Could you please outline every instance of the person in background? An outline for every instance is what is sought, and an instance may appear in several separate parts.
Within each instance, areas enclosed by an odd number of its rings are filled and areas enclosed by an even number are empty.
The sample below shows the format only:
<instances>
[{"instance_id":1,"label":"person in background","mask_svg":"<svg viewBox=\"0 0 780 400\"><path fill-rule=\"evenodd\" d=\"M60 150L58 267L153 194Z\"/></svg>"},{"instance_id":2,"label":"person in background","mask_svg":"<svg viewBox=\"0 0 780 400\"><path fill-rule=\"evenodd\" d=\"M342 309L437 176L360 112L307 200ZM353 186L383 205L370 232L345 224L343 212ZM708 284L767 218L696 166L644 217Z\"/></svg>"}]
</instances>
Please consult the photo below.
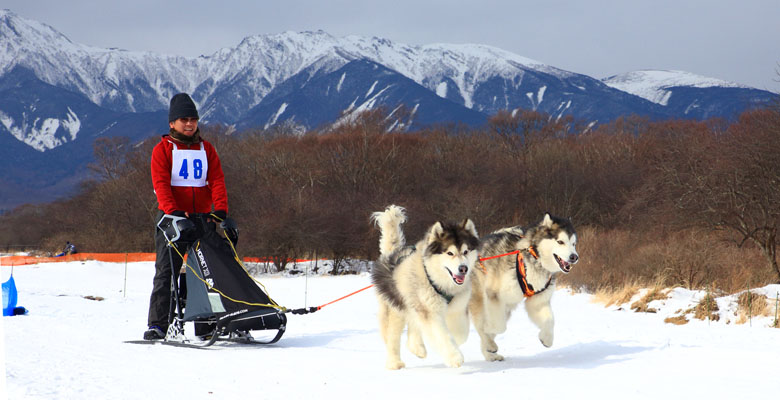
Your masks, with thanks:
<instances>
[{"instance_id":1,"label":"person in background","mask_svg":"<svg viewBox=\"0 0 780 400\"><path fill-rule=\"evenodd\" d=\"M210 213L220 220L227 218L228 202L224 176L219 157L213 145L201 137L198 125L199 116L196 106L188 94L180 93L173 96L170 102L169 115L170 130L153 149L151 160L151 177L159 208L155 220L156 224L165 214L191 218L196 214L206 214ZM146 340L157 340L165 337L169 322L172 268L179 275L183 259L175 252L169 257L167 240L161 230L155 228L156 263L148 317L148 328L142 337ZM182 255L191 244L180 240L175 243Z\"/></svg>"},{"instance_id":2,"label":"person in background","mask_svg":"<svg viewBox=\"0 0 780 400\"><path fill-rule=\"evenodd\" d=\"M54 256L55 257L61 257L63 256L77 253L76 247L72 243L68 241L62 251Z\"/></svg>"},{"instance_id":3,"label":"person in background","mask_svg":"<svg viewBox=\"0 0 780 400\"><path fill-rule=\"evenodd\" d=\"M75 245L68 241L66 244L64 251L65 254L68 255L77 253L77 249L76 249Z\"/></svg>"}]
</instances>

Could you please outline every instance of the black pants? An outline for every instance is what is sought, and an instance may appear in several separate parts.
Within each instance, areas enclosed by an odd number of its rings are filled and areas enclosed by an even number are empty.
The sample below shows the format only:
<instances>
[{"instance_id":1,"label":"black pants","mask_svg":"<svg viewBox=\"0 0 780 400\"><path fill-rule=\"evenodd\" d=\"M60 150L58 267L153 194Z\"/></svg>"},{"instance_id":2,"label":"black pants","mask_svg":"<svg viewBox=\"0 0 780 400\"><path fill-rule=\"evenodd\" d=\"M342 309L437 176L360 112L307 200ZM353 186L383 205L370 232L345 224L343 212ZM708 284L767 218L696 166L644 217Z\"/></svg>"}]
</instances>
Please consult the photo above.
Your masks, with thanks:
<instances>
[{"instance_id":1,"label":"black pants","mask_svg":"<svg viewBox=\"0 0 780 400\"><path fill-rule=\"evenodd\" d=\"M184 256L193 243L188 241L180 240L175 243L178 252L173 248L169 249L167 241L162 231L155 226L155 243L156 251L155 274L153 280L153 287L150 299L148 322L149 327L156 325L165 331L169 325L171 300L171 280L172 274L171 269L173 269L180 284L180 294L183 299L186 294L184 290L183 279L179 279L180 272ZM215 223L205 221L204 215L196 215L189 218L195 223L197 232L193 237L201 237L206 230L216 230ZM155 218L155 223L161 219L164 213L159 210Z\"/></svg>"},{"instance_id":2,"label":"black pants","mask_svg":"<svg viewBox=\"0 0 780 400\"><path fill-rule=\"evenodd\" d=\"M182 257L193 243L180 241L175 244L182 256L177 253L175 249L171 248L169 249L167 241L163 233L155 225L155 243L156 251L155 274L153 280L153 287L150 300L148 319L148 326L159 326L164 332L169 324L169 317L171 297L171 287L172 267L175 272L177 279L178 279L182 263ZM164 214L162 211L158 211L155 220L157 223Z\"/></svg>"}]
</instances>

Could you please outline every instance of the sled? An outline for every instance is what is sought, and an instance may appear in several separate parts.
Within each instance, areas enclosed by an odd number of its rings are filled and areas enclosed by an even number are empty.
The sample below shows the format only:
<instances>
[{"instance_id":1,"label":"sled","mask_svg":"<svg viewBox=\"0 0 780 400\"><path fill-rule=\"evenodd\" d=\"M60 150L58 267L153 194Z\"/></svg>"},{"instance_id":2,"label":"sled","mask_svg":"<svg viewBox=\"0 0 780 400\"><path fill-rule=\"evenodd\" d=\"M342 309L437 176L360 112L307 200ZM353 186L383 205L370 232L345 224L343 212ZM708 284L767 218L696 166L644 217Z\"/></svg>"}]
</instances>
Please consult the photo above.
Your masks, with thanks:
<instances>
[{"instance_id":1,"label":"sled","mask_svg":"<svg viewBox=\"0 0 780 400\"><path fill-rule=\"evenodd\" d=\"M233 242L209 228L204 215L200 215L201 229L196 230L200 237L189 248L186 259L184 284L180 285L176 278L172 277L171 311L168 330L162 344L175 343L198 347L208 347L219 341L258 344L271 344L277 342L285 332L287 319L283 307L278 306L248 272L237 255ZM165 215L158 224L169 239L169 253L177 253L174 241L180 237L178 217ZM270 340L255 340L252 331L277 331ZM192 341L184 335L185 323L193 323L198 341Z\"/></svg>"}]
</instances>

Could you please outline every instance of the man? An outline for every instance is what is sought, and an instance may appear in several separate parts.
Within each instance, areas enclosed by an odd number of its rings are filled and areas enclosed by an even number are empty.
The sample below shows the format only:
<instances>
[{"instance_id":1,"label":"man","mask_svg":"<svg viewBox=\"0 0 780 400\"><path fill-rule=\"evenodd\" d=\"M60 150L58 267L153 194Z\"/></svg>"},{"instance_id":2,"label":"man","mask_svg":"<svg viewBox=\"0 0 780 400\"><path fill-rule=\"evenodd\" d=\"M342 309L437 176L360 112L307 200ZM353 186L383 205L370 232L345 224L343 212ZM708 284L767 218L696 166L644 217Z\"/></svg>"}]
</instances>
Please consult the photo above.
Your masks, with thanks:
<instances>
[{"instance_id":1,"label":"man","mask_svg":"<svg viewBox=\"0 0 780 400\"><path fill-rule=\"evenodd\" d=\"M214 147L208 142L202 139L198 127L199 116L196 106L188 94L180 93L173 96L170 103L169 116L170 130L153 149L151 161L151 171L152 181L159 208L155 221L156 224L165 214L188 218L197 213L211 213L223 221L227 216L228 206L226 189L220 160ZM156 262L148 318L148 329L143 336L145 340L155 340L164 338L169 322L172 267L178 277L182 262L182 258L175 250L170 257L167 241L162 231L155 228ZM191 243L180 240L175 244L183 255Z\"/></svg>"},{"instance_id":2,"label":"man","mask_svg":"<svg viewBox=\"0 0 780 400\"><path fill-rule=\"evenodd\" d=\"M75 245L68 241L66 244L65 249L64 251L66 255L76 254L77 252Z\"/></svg>"}]
</instances>

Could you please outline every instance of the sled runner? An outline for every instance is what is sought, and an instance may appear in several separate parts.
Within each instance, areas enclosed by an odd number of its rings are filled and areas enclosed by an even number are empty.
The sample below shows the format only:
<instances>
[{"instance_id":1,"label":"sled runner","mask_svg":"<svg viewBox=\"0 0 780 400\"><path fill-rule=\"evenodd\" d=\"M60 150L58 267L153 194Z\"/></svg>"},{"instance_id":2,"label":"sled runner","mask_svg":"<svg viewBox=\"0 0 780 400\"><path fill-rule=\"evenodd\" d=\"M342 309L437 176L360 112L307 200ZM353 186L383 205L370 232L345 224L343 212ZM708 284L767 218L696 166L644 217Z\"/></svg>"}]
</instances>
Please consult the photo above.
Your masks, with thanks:
<instances>
[{"instance_id":1,"label":"sled runner","mask_svg":"<svg viewBox=\"0 0 780 400\"><path fill-rule=\"evenodd\" d=\"M215 223L210 221L218 218L212 214L198 214L188 218L165 214L156 225L163 232L168 243L168 253L172 263L173 257L184 257L176 243L192 243L187 254L184 277L176 278L176 271L172 270L169 324L163 340L131 340L123 342L133 344L162 345L204 349L218 341L254 344L271 344L279 341L286 329L287 313L302 315L313 313L325 307L373 287L370 285L319 306L290 309L280 306L269 297L261 283L257 281L249 274L237 254L235 247L238 237L238 231L233 221L227 218L219 224L225 235L224 239L215 229ZM250 332L276 330L275 336L268 340L255 340ZM194 341L186 336L184 327L186 322L192 322L199 340Z\"/></svg>"},{"instance_id":2,"label":"sled runner","mask_svg":"<svg viewBox=\"0 0 780 400\"><path fill-rule=\"evenodd\" d=\"M162 344L173 343L202 347L210 346L218 340L226 340L245 343L268 344L277 342L285 332L287 319L284 313L285 309L279 306L268 296L259 283L247 271L237 255L234 245L237 239L237 230L232 220L227 219L219 225L226 233L224 238L217 233L213 223L205 222L208 216L201 214L192 218L199 222L198 227L189 219L168 215L163 216L158 225L169 241L169 252L171 257L182 257L175 243L181 239L188 241L196 237L187 254L184 284L180 285L174 274L172 282L171 311L169 315L169 328ZM253 339L251 331L276 330L275 336L266 342ZM184 334L184 327L187 322L194 323L195 333L201 340L197 342L190 341Z\"/></svg>"}]
</instances>

